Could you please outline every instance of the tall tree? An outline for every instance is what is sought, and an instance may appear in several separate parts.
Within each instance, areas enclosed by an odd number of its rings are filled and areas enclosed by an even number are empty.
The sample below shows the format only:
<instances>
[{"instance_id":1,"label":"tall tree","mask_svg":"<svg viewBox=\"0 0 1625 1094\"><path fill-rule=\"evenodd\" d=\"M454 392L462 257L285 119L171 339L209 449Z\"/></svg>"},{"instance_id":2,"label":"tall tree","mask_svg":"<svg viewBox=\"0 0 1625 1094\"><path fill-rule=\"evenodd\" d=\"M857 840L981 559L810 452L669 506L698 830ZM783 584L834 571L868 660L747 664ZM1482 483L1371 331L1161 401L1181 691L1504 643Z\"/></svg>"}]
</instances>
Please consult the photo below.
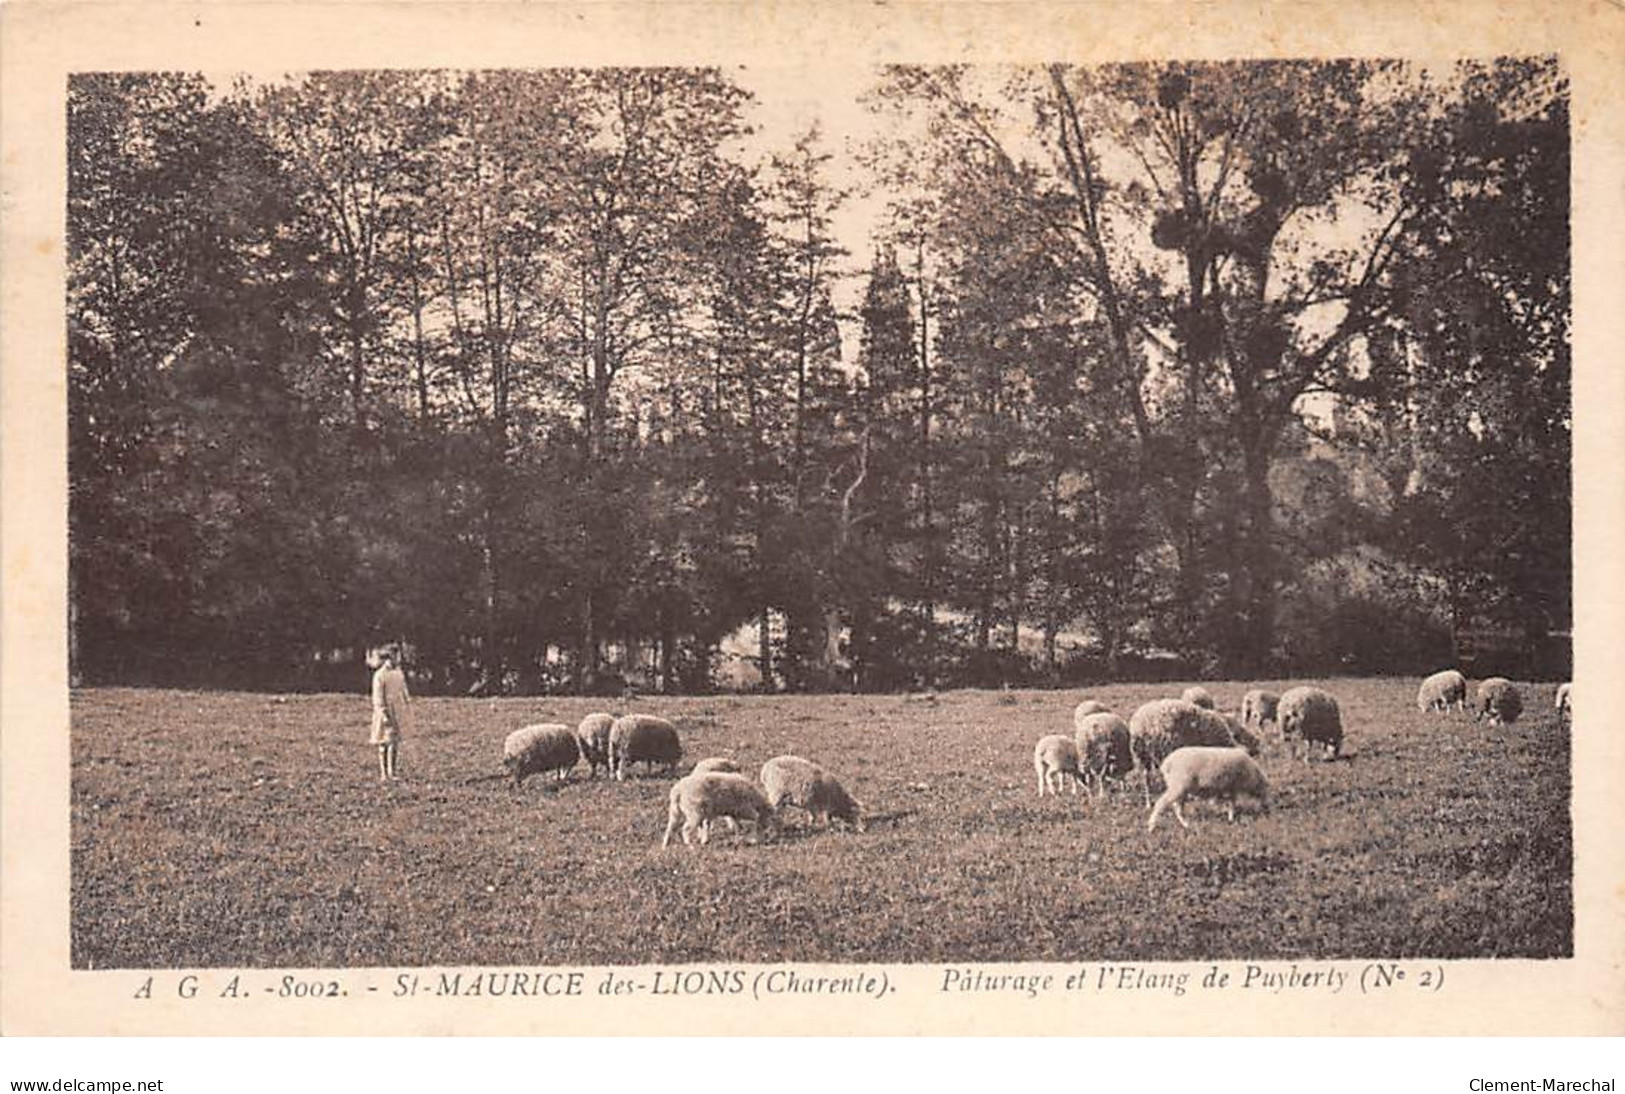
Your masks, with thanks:
<instances>
[{"instance_id":1,"label":"tall tree","mask_svg":"<svg viewBox=\"0 0 1625 1094\"><path fill-rule=\"evenodd\" d=\"M1408 250L1398 260L1387 303L1394 317L1384 338L1372 340L1370 373L1354 393L1376 403L1401 430L1398 463L1407 470L1389 545L1440 581L1458 634L1482 622L1517 628L1528 652L1546 648L1548 631L1568 629L1572 616L1572 487L1569 199L1569 122L1566 86L1552 58L1536 58L1463 66L1461 96L1435 121L1405 167L1407 200L1420 211Z\"/></svg>"},{"instance_id":2,"label":"tall tree","mask_svg":"<svg viewBox=\"0 0 1625 1094\"><path fill-rule=\"evenodd\" d=\"M770 157L769 185L765 194L780 292L778 304L785 354L793 371L791 446L787 467L792 489L780 533L786 545L783 561L787 639L782 661L788 686L799 689L829 687L839 675L842 608L832 566L839 539L836 475L851 447L851 438L842 436L842 414L851 411L849 385L841 366L842 338L834 300L837 265L847 252L834 238L833 216L846 195L826 181L832 154L822 149L821 130L815 125L798 138L790 154Z\"/></svg>"},{"instance_id":3,"label":"tall tree","mask_svg":"<svg viewBox=\"0 0 1625 1094\"><path fill-rule=\"evenodd\" d=\"M584 131L564 201L565 247L575 290L571 319L571 349L582 368L580 383L589 492L598 488L591 480L608 456L615 379L632 370L654 367L675 316L693 315L695 296L690 261L703 250L701 206L730 169L722 160L721 147L740 132L743 92L713 69L642 69L597 69L576 73L582 103L577 121ZM601 656L603 603L614 591L601 555L590 554L580 561L580 669L587 682L596 674ZM601 506L587 540L600 546L618 539L614 506Z\"/></svg>"}]
</instances>

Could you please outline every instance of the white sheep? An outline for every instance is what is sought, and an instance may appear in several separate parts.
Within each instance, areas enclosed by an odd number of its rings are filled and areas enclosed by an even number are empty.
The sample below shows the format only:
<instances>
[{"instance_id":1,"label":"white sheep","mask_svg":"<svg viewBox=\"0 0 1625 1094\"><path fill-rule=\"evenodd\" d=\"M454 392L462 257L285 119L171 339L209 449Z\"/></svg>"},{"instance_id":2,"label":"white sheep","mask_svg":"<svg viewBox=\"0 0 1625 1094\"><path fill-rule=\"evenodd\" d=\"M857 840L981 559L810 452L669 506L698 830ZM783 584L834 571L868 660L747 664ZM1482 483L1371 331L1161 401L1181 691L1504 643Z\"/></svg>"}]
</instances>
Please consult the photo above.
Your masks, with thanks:
<instances>
[{"instance_id":1,"label":"white sheep","mask_svg":"<svg viewBox=\"0 0 1625 1094\"><path fill-rule=\"evenodd\" d=\"M1100 712L1085 717L1076 732L1075 743L1079 759L1080 772L1086 787L1092 784L1097 798L1103 795L1106 779L1121 779L1133 771L1134 763L1129 724L1117 715L1109 712Z\"/></svg>"},{"instance_id":2,"label":"white sheep","mask_svg":"<svg viewBox=\"0 0 1625 1094\"><path fill-rule=\"evenodd\" d=\"M1458 670L1443 670L1427 677L1420 685L1417 697L1417 706L1420 711L1446 711L1453 707L1465 711L1467 707L1467 680Z\"/></svg>"},{"instance_id":3,"label":"white sheep","mask_svg":"<svg viewBox=\"0 0 1625 1094\"><path fill-rule=\"evenodd\" d=\"M681 820L684 845L690 845L697 829L701 845L709 843L712 820L724 819L731 829L737 829L737 820L755 821L764 839L771 834L776 824L774 810L759 788L742 774L724 772L705 772L686 776L673 785L668 796L668 822L661 845L667 847Z\"/></svg>"},{"instance_id":4,"label":"white sheep","mask_svg":"<svg viewBox=\"0 0 1625 1094\"><path fill-rule=\"evenodd\" d=\"M739 764L731 758L719 757L713 757L699 760L689 774L720 773L728 773L737 774L741 772Z\"/></svg>"},{"instance_id":5,"label":"white sheep","mask_svg":"<svg viewBox=\"0 0 1625 1094\"><path fill-rule=\"evenodd\" d=\"M806 811L820 824L827 825L831 818L842 820L861 833L865 828L863 804L851 797L834 776L817 764L797 756L785 755L770 760L761 768L760 780L768 800L776 812L781 813L787 805L794 805Z\"/></svg>"},{"instance_id":6,"label":"white sheep","mask_svg":"<svg viewBox=\"0 0 1625 1094\"><path fill-rule=\"evenodd\" d=\"M615 718L610 713L590 713L582 719L576 732L582 755L589 765L591 775L595 777L600 767L609 772L608 748L611 731Z\"/></svg>"},{"instance_id":7,"label":"white sheep","mask_svg":"<svg viewBox=\"0 0 1625 1094\"><path fill-rule=\"evenodd\" d=\"M1302 738L1304 745L1303 760L1308 763L1312 744L1319 744L1324 752L1335 758L1340 754L1344 734L1341 722L1339 705L1334 697L1320 688L1309 686L1301 686L1289 690L1282 697L1278 711L1278 718L1283 736L1289 743L1289 750L1295 753L1295 740Z\"/></svg>"},{"instance_id":8,"label":"white sheep","mask_svg":"<svg viewBox=\"0 0 1625 1094\"><path fill-rule=\"evenodd\" d=\"M1504 677L1491 677L1481 682L1478 689L1474 721L1486 717L1493 723L1508 724L1517 720L1522 711L1521 695L1515 686Z\"/></svg>"},{"instance_id":9,"label":"white sheep","mask_svg":"<svg viewBox=\"0 0 1625 1094\"><path fill-rule=\"evenodd\" d=\"M1160 768L1166 788L1153 807L1147 823L1147 831L1153 830L1165 808L1171 806L1181 827L1189 827L1182 813L1181 802L1193 798L1219 799L1226 802L1229 819L1234 822L1237 797L1249 797L1256 800L1261 810L1268 810L1269 783L1258 763L1241 748L1207 747L1185 747L1176 750L1163 760Z\"/></svg>"},{"instance_id":10,"label":"white sheep","mask_svg":"<svg viewBox=\"0 0 1625 1094\"><path fill-rule=\"evenodd\" d=\"M1109 709L1103 704L1094 700L1084 700L1078 704L1074 711L1073 721L1075 731L1081 728L1086 719L1096 714L1109 713Z\"/></svg>"},{"instance_id":11,"label":"white sheep","mask_svg":"<svg viewBox=\"0 0 1625 1094\"><path fill-rule=\"evenodd\" d=\"M1244 694L1240 709L1240 721L1255 733L1264 734L1266 725L1276 725L1280 698L1278 694L1262 689L1251 689Z\"/></svg>"},{"instance_id":12,"label":"white sheep","mask_svg":"<svg viewBox=\"0 0 1625 1094\"><path fill-rule=\"evenodd\" d=\"M1560 718L1567 718L1572 719L1572 682L1565 682L1558 686L1554 701L1554 707Z\"/></svg>"},{"instance_id":13,"label":"white sheep","mask_svg":"<svg viewBox=\"0 0 1625 1094\"><path fill-rule=\"evenodd\" d=\"M559 724L535 724L512 732L505 738L503 762L514 778L516 787L522 786L523 780L531 774L553 772L561 782L579 761L580 747L575 733L567 726Z\"/></svg>"},{"instance_id":14,"label":"white sheep","mask_svg":"<svg viewBox=\"0 0 1625 1094\"><path fill-rule=\"evenodd\" d=\"M1035 748L1033 759L1040 798L1047 792L1058 794L1061 782L1066 781L1074 794L1082 778L1079 768L1079 751L1072 738L1062 735L1048 735L1039 740Z\"/></svg>"},{"instance_id":15,"label":"white sheep","mask_svg":"<svg viewBox=\"0 0 1625 1094\"><path fill-rule=\"evenodd\" d=\"M643 762L649 769L656 763L663 764L669 774L682 759L682 746L675 727L669 720L649 715L628 715L616 719L611 728L608 751L608 765L617 780L624 780L632 763Z\"/></svg>"},{"instance_id":16,"label":"white sheep","mask_svg":"<svg viewBox=\"0 0 1625 1094\"><path fill-rule=\"evenodd\" d=\"M1212 695L1204 688L1200 686L1193 686L1185 689L1179 697L1184 701L1209 710L1216 710L1216 703Z\"/></svg>"},{"instance_id":17,"label":"white sheep","mask_svg":"<svg viewBox=\"0 0 1625 1094\"><path fill-rule=\"evenodd\" d=\"M1129 721L1131 747L1135 762L1142 770L1145 801L1149 806L1151 774L1165 758L1179 748L1191 746L1240 747L1235 732L1237 722L1181 699L1159 699L1143 704Z\"/></svg>"}]
</instances>

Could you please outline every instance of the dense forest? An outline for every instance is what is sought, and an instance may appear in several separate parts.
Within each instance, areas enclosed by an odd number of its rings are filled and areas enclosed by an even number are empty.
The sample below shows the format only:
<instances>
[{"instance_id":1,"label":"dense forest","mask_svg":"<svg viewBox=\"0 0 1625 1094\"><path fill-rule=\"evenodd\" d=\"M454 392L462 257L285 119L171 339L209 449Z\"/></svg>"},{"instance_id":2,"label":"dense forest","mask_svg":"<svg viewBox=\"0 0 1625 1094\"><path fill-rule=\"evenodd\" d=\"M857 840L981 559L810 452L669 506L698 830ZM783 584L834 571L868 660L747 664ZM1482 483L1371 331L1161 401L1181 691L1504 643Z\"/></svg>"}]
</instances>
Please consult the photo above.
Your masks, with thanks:
<instances>
[{"instance_id":1,"label":"dense forest","mask_svg":"<svg viewBox=\"0 0 1625 1094\"><path fill-rule=\"evenodd\" d=\"M220 87L191 74L79 74L69 84L68 305L72 663L79 681L259 687L353 687L368 643L404 641L419 691L488 694L643 688L695 692L742 679L767 691L1070 682L1159 673L1417 672L1475 655L1527 675L1565 671L1571 606L1569 92L1555 61L1536 57L1427 68L1382 61L878 69L863 105L881 135L854 151L815 127L768 153L754 151L748 86L721 68L319 73ZM840 211L858 201L884 210L870 238L841 238Z\"/></svg>"}]
</instances>

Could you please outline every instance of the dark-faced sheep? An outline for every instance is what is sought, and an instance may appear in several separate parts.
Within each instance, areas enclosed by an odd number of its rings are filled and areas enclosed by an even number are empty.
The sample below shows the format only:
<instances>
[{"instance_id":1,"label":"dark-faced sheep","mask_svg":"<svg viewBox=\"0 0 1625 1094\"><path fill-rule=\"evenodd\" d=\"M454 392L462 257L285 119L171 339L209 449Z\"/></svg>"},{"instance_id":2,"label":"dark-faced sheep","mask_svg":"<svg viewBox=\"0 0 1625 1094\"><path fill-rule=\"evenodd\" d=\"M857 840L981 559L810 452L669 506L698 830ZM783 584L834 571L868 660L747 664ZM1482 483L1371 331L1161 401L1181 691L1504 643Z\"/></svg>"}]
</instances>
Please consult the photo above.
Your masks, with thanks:
<instances>
[{"instance_id":1,"label":"dark-faced sheep","mask_svg":"<svg viewBox=\"0 0 1625 1094\"><path fill-rule=\"evenodd\" d=\"M1522 711L1522 700L1518 689L1504 677L1490 677L1479 684L1474 719L1487 718L1496 724L1509 724L1517 720Z\"/></svg>"},{"instance_id":2,"label":"dark-faced sheep","mask_svg":"<svg viewBox=\"0 0 1625 1094\"><path fill-rule=\"evenodd\" d=\"M568 726L557 724L537 724L514 731L505 738L503 763L513 777L517 788L531 774L552 772L562 781L578 762L580 751L576 735Z\"/></svg>"},{"instance_id":3,"label":"dark-faced sheep","mask_svg":"<svg viewBox=\"0 0 1625 1094\"><path fill-rule=\"evenodd\" d=\"M1116 714L1106 712L1089 715L1083 719L1075 735L1080 771L1086 786L1093 786L1097 799L1104 794L1106 779L1122 779L1132 772L1134 764L1129 724Z\"/></svg>"},{"instance_id":4,"label":"dark-faced sheep","mask_svg":"<svg viewBox=\"0 0 1625 1094\"><path fill-rule=\"evenodd\" d=\"M1328 758L1334 758L1340 754L1344 736L1339 707L1335 698L1320 688L1309 686L1301 686L1290 690L1282 697L1278 714L1283 737L1289 742L1289 751L1296 752L1295 742L1301 738L1304 745L1303 760L1308 763L1312 745L1319 745Z\"/></svg>"},{"instance_id":5,"label":"dark-faced sheep","mask_svg":"<svg viewBox=\"0 0 1625 1094\"><path fill-rule=\"evenodd\" d=\"M611 730L615 720L613 715L606 713L592 713L583 718L576 731L583 758L589 765L591 775L595 777L601 767L607 774L610 769L608 753Z\"/></svg>"},{"instance_id":6,"label":"dark-faced sheep","mask_svg":"<svg viewBox=\"0 0 1625 1094\"><path fill-rule=\"evenodd\" d=\"M1262 741L1256 734L1238 719L1227 714L1218 714L1227 724L1233 742L1238 746L1244 749L1250 756L1257 757L1262 749Z\"/></svg>"},{"instance_id":7,"label":"dark-faced sheep","mask_svg":"<svg viewBox=\"0 0 1625 1094\"><path fill-rule=\"evenodd\" d=\"M832 818L844 821L861 833L865 828L862 803L851 797L835 777L819 765L801 757L786 755L769 760L762 768L760 777L767 799L780 815L787 806L796 806L808 812L816 823L827 825Z\"/></svg>"},{"instance_id":8,"label":"dark-faced sheep","mask_svg":"<svg viewBox=\"0 0 1625 1094\"><path fill-rule=\"evenodd\" d=\"M1082 779L1079 767L1079 752L1073 739L1063 735L1049 735L1040 739L1035 748L1033 760L1038 783L1038 791L1040 798L1047 792L1059 795L1061 783L1066 782L1074 794Z\"/></svg>"},{"instance_id":9,"label":"dark-faced sheep","mask_svg":"<svg viewBox=\"0 0 1625 1094\"><path fill-rule=\"evenodd\" d=\"M1239 712L1241 722L1256 734L1263 735L1266 725L1276 725L1280 698L1277 694L1263 689L1251 689L1244 694Z\"/></svg>"},{"instance_id":10,"label":"dark-faced sheep","mask_svg":"<svg viewBox=\"0 0 1625 1094\"><path fill-rule=\"evenodd\" d=\"M1192 686L1185 689L1180 696L1182 700L1211 711L1217 708L1214 697L1202 686Z\"/></svg>"},{"instance_id":11,"label":"dark-faced sheep","mask_svg":"<svg viewBox=\"0 0 1625 1094\"><path fill-rule=\"evenodd\" d=\"M628 715L616 719L611 728L608 752L609 767L618 781L627 778L631 764L642 761L649 770L656 764L662 764L669 774L682 759L682 746L675 726L669 720L649 715Z\"/></svg>"},{"instance_id":12,"label":"dark-faced sheep","mask_svg":"<svg viewBox=\"0 0 1625 1094\"><path fill-rule=\"evenodd\" d=\"M1160 769L1166 788L1153 807L1147 823L1147 831L1154 830L1163 810L1171 806L1181 827L1189 827L1182 813L1181 802L1194 798L1216 799L1226 802L1229 819L1234 822L1236 801L1241 796L1256 800L1260 808L1267 811L1269 791L1267 779L1256 761L1242 749L1215 747L1185 747L1175 751L1162 762Z\"/></svg>"},{"instance_id":13,"label":"dark-faced sheep","mask_svg":"<svg viewBox=\"0 0 1625 1094\"><path fill-rule=\"evenodd\" d=\"M1152 774L1166 757L1180 748L1193 746L1240 747L1235 734L1236 723L1227 717L1180 699L1159 699L1143 704L1129 721L1131 745L1135 763L1142 770L1145 801L1149 805Z\"/></svg>"},{"instance_id":14,"label":"dark-faced sheep","mask_svg":"<svg viewBox=\"0 0 1625 1094\"><path fill-rule=\"evenodd\" d=\"M759 788L742 774L723 772L705 772L686 776L673 785L668 796L668 822L662 841L662 847L668 846L681 821L683 844L690 845L697 830L700 845L708 844L712 820L723 819L734 829L739 821L753 821L764 839L770 836L776 824L775 812Z\"/></svg>"},{"instance_id":15,"label":"dark-faced sheep","mask_svg":"<svg viewBox=\"0 0 1625 1094\"><path fill-rule=\"evenodd\" d=\"M1554 700L1554 708L1561 719L1572 719L1572 682L1565 682L1558 686Z\"/></svg>"},{"instance_id":16,"label":"dark-faced sheep","mask_svg":"<svg viewBox=\"0 0 1625 1094\"><path fill-rule=\"evenodd\" d=\"M1417 708L1423 712L1446 711L1453 707L1463 711L1467 710L1467 680L1458 670L1445 670L1433 674L1424 679L1419 688L1417 698Z\"/></svg>"}]
</instances>

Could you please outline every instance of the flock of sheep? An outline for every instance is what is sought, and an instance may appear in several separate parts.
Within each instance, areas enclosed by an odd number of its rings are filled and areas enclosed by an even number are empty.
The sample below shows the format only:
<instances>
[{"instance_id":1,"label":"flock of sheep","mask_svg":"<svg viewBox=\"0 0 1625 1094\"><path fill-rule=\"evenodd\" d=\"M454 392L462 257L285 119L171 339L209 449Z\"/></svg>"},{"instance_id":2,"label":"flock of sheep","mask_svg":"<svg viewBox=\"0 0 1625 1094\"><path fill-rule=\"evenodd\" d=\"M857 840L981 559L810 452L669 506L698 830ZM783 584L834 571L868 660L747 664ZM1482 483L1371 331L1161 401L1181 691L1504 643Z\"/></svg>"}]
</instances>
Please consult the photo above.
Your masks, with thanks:
<instances>
[{"instance_id":1,"label":"flock of sheep","mask_svg":"<svg viewBox=\"0 0 1625 1094\"><path fill-rule=\"evenodd\" d=\"M1034 763L1039 795L1058 792L1062 782L1102 795L1107 780L1124 779L1138 767L1142 775L1146 806L1151 808L1146 828L1153 830L1165 809L1172 808L1181 825L1188 827L1180 806L1193 797L1223 801L1233 822L1238 799L1252 799L1260 809L1268 809L1269 783L1257 760L1266 728L1273 725L1294 756L1301 740L1306 764L1314 747L1333 760L1341 753L1344 733L1338 701L1326 691L1312 686L1296 687L1279 696L1259 688L1246 692L1236 716L1217 711L1213 697L1203 687L1188 688L1179 699L1157 699L1142 705L1127 722L1096 701L1086 700L1074 710L1074 736L1046 735L1035 746ZM1480 683L1472 717L1500 724L1514 722L1523 711L1519 690L1504 677L1491 677ZM1418 688L1417 705L1421 711L1467 710L1468 680L1455 669L1429 675ZM1572 717L1572 683L1558 687L1554 704L1561 719ZM1165 789L1153 806L1150 797L1153 767L1159 772Z\"/></svg>"},{"instance_id":2,"label":"flock of sheep","mask_svg":"<svg viewBox=\"0 0 1625 1094\"><path fill-rule=\"evenodd\" d=\"M819 765L798 756L786 755L767 760L760 771L760 785L745 776L732 758L716 757L700 760L688 775L676 781L668 796L668 822L661 846L668 846L680 823L683 843L709 843L712 821L722 821L733 831L741 820L752 822L765 837L776 831L787 807L800 808L822 826L839 819L860 832L864 830L863 806L841 786L839 780ZM634 763L643 763L647 772L658 764L671 774L682 759L682 746L676 727L664 718L640 714L615 717L601 712L587 715L575 730L563 724L537 724L514 731L504 741L504 764L519 787L530 774L550 774L563 781L580 760L586 760L594 777L601 767L618 782L625 779Z\"/></svg>"},{"instance_id":3,"label":"flock of sheep","mask_svg":"<svg viewBox=\"0 0 1625 1094\"><path fill-rule=\"evenodd\" d=\"M1259 688L1246 692L1235 715L1219 711L1210 692L1199 686L1186 689L1179 699L1156 699L1144 704L1126 721L1097 701L1085 700L1074 711L1074 735L1050 734L1038 740L1033 756L1039 796L1059 793L1063 784L1103 797L1108 781L1121 781L1140 770L1150 831L1167 809L1188 829L1181 805L1192 798L1221 801L1234 822L1238 800L1249 799L1267 811L1270 785L1258 761L1265 732L1273 727L1295 758L1300 740L1305 764L1316 749L1328 760L1340 756L1345 733L1337 700L1322 688L1299 685L1279 695ZM709 843L712 821L722 821L735 832L741 820L753 823L764 838L776 832L788 807L797 807L825 826L833 818L863 832L863 808L830 772L810 760L788 755L769 759L754 782L729 758L704 759L671 787L663 846L669 845L680 824L683 843ZM563 724L537 724L514 731L504 742L504 763L519 787L530 774L551 774L561 780L583 759L595 777L600 769L622 781L636 762L674 773L684 754L676 727L664 718L640 714L618 717L594 712L573 729ZM1430 675L1420 686L1416 705L1423 711L1468 710L1468 681L1459 671L1447 670ZM1472 717L1502 724L1517 720L1523 699L1511 681L1494 676L1480 683ZM1571 683L1557 689L1555 706L1561 718L1572 717ZM1155 768L1165 788L1153 805L1150 792Z\"/></svg>"},{"instance_id":4,"label":"flock of sheep","mask_svg":"<svg viewBox=\"0 0 1625 1094\"><path fill-rule=\"evenodd\" d=\"M1224 800L1233 821L1237 799L1250 798L1262 808L1268 808L1268 781L1256 759L1266 726L1276 725L1294 754L1301 739L1305 763L1316 747L1331 758L1339 755L1344 735L1337 700L1321 688L1302 686L1280 695L1256 688L1244 696L1238 717L1218 711L1212 695L1200 686L1189 688L1177 699L1155 699L1141 706L1127 722L1094 700L1086 700L1074 710L1074 736L1047 735L1038 742L1033 755L1040 795L1057 792L1068 779L1074 792L1080 784L1101 797L1107 781L1124 779L1137 768L1141 773L1146 805L1152 807L1147 828L1154 828L1165 809L1172 808L1181 825L1187 827L1181 804L1192 797ZM1159 771L1165 790L1153 806L1150 797L1153 769Z\"/></svg>"}]
</instances>

